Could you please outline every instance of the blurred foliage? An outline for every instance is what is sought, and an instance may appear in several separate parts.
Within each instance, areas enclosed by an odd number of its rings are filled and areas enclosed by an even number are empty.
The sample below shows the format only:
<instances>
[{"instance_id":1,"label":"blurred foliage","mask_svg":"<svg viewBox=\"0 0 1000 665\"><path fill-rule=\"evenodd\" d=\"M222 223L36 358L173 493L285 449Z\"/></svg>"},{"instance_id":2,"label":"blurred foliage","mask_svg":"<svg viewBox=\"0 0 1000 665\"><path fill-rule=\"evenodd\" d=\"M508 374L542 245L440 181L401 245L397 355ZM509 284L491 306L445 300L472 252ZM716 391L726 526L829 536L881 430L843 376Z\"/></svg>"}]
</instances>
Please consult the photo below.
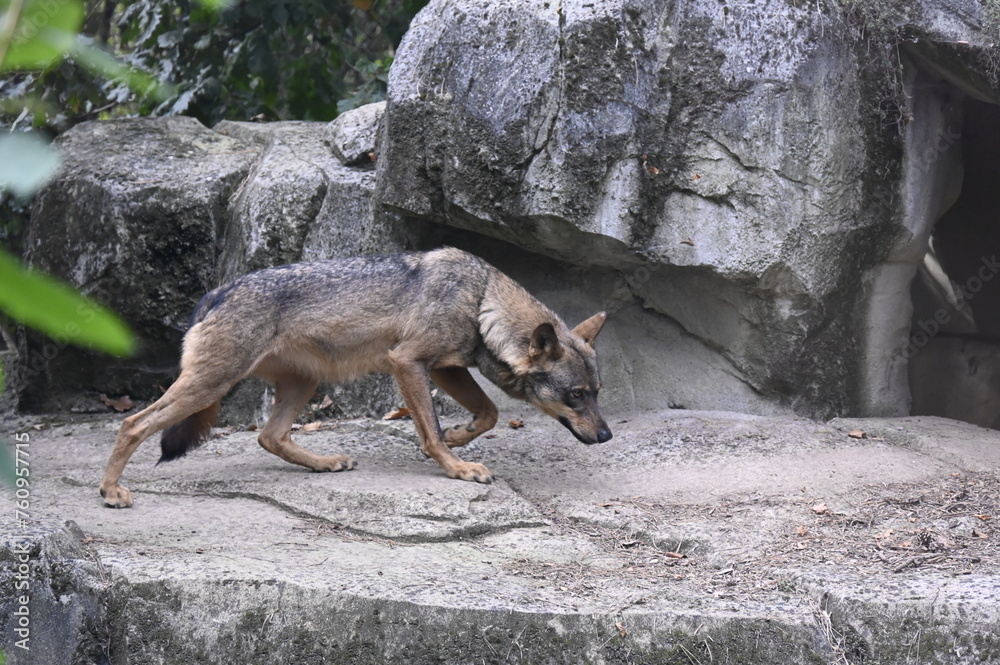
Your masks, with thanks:
<instances>
[{"instance_id":1,"label":"blurred foliage","mask_svg":"<svg viewBox=\"0 0 1000 665\"><path fill-rule=\"evenodd\" d=\"M170 90L148 75L81 40L78 33L84 16L83 3L78 0L0 0L0 72L15 78L21 73L36 70L46 71L72 57L85 69L94 74L117 79L146 98L165 100ZM7 318L43 331L61 344L75 344L94 348L118 355L131 355L135 342L131 331L114 313L53 278L22 266L15 257L0 249L0 327ZM0 135L0 197L12 203L11 208L19 208L56 172L60 157L39 132L16 130L16 121L9 131ZM0 446L0 480L13 487L18 465L5 444ZM7 241L13 223L5 215L0 226L0 236ZM0 390L3 385L3 365L0 361ZM10 336L1 330L4 346ZM19 119L28 114L26 104ZM18 486L27 479L17 477ZM0 350L12 351L0 345Z\"/></svg>"},{"instance_id":2,"label":"blurred foliage","mask_svg":"<svg viewBox=\"0 0 1000 665\"><path fill-rule=\"evenodd\" d=\"M0 73L8 74L50 67L73 56L90 72L117 77L126 84L150 98L166 98L163 90L154 80L79 40L77 35L84 17L84 5L78 0L0 0ZM24 268L18 260L4 251L0 251L0 314L44 332L58 341L92 347L119 355L128 355L133 351L134 340L130 331L111 311L79 294L71 288L41 273ZM12 196L14 201L27 200L56 172L60 157L38 132L12 131L0 135L0 194ZM0 387L4 379L0 365Z\"/></svg>"},{"instance_id":3,"label":"blurred foliage","mask_svg":"<svg viewBox=\"0 0 1000 665\"><path fill-rule=\"evenodd\" d=\"M11 124L18 120L56 133L84 120L126 115L193 115L210 127L221 119L330 120L343 110L385 98L387 72L400 40L414 15L428 0L361 0L330 2L315 0L245 0L215 7L190 1L142 0L133 1L91 0L85 2L79 50L47 67L24 72L0 81L0 123ZM147 76L170 88L165 98L143 94L142 85L128 77ZM112 54L125 66L118 73L97 70L90 61L102 53L110 64ZM68 0L40 0L57 4ZM0 0L0 7L13 0Z\"/></svg>"}]
</instances>

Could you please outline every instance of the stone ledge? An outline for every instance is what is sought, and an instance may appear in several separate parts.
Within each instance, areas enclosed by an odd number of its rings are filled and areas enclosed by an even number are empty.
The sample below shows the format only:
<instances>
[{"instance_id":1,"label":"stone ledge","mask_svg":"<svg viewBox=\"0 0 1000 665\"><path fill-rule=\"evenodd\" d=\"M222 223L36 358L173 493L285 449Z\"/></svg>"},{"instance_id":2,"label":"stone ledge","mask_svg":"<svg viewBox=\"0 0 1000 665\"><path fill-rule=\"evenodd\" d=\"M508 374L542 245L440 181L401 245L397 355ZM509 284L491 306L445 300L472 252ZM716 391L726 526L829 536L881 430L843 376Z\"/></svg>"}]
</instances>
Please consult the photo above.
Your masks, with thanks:
<instances>
[{"instance_id":1,"label":"stone ledge","mask_svg":"<svg viewBox=\"0 0 1000 665\"><path fill-rule=\"evenodd\" d=\"M524 429L496 429L496 438L472 443L461 455L488 464L501 480L489 487L449 480L420 453L405 422L342 421L297 437L309 449L350 453L362 466L346 474L316 474L298 470L262 452L248 432L224 432L182 461L157 466L155 441L141 447L125 473L137 505L121 512L102 508L95 486L120 419L98 418L57 423L35 418L6 423L5 428L30 435L31 529L4 522L0 551L4 650L10 663L371 662L686 662L684 658L721 663L832 662L844 657L872 662L902 662L918 648L924 663L1000 659L996 538L987 522L963 513L980 510L1000 467L1000 433L941 419L917 418L818 422L714 412L663 411L612 417L616 438L600 446L580 446L554 422L526 413ZM14 648L15 542L31 543L31 652ZM934 502L953 483L966 488L966 510L948 512ZM930 532L936 552L906 551L903 543ZM867 438L848 437L850 430L865 430Z\"/></svg>"}]
</instances>

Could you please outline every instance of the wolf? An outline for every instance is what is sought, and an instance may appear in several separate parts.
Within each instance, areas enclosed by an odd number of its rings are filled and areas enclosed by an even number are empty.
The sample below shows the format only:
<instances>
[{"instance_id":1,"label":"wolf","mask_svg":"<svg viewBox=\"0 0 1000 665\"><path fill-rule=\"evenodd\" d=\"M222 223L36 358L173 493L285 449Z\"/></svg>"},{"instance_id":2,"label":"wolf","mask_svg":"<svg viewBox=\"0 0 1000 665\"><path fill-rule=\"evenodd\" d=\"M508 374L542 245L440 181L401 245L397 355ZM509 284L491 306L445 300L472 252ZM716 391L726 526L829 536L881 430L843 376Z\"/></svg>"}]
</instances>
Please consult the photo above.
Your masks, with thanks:
<instances>
[{"instance_id":1,"label":"wolf","mask_svg":"<svg viewBox=\"0 0 1000 665\"><path fill-rule=\"evenodd\" d=\"M207 293L197 305L184 340L180 376L154 404L123 421L99 489L106 507L125 508L134 503L130 491L118 482L131 455L146 438L161 429L161 462L179 458L206 440L218 414L221 399L240 379L256 375L275 385L274 411L257 439L262 447L286 461L321 472L355 469L355 461L342 454L319 456L293 443L290 434L294 421L322 381L345 382L373 372L391 373L410 411L425 455L437 462L448 477L488 484L494 476L484 464L463 461L450 450L464 445L494 427L499 411L468 371L471 366L512 397L526 401L566 426L583 444L603 443L613 438L596 402L601 385L594 343L607 318L601 311L572 328L513 280L482 259L453 247L438 250L292 264L255 271ZM442 431L432 403L432 381L472 414L471 421Z\"/></svg>"}]
</instances>

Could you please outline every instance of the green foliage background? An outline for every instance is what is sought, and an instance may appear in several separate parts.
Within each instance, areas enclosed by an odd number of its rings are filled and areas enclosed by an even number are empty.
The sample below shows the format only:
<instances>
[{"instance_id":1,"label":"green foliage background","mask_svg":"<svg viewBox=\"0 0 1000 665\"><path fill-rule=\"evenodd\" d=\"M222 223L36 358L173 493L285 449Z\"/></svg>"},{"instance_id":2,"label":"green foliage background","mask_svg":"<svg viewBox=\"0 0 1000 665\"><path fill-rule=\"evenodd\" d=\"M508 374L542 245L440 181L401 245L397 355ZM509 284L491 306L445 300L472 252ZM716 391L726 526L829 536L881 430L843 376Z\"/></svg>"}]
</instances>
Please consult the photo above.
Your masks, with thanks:
<instances>
[{"instance_id":1,"label":"green foliage background","mask_svg":"<svg viewBox=\"0 0 1000 665\"><path fill-rule=\"evenodd\" d=\"M222 5L218 10L204 2L153 0L90 0L85 3L81 40L102 53L113 55L132 72L146 73L169 90L165 98L143 94L127 76L98 74L74 53L45 69L21 72L0 81L0 123L10 125L19 120L56 133L82 121L124 115L192 115L209 126L223 119L330 120L344 110L384 98L387 73L400 40L414 15L428 0L341 0L333 2L314 0L244 0Z\"/></svg>"}]
</instances>

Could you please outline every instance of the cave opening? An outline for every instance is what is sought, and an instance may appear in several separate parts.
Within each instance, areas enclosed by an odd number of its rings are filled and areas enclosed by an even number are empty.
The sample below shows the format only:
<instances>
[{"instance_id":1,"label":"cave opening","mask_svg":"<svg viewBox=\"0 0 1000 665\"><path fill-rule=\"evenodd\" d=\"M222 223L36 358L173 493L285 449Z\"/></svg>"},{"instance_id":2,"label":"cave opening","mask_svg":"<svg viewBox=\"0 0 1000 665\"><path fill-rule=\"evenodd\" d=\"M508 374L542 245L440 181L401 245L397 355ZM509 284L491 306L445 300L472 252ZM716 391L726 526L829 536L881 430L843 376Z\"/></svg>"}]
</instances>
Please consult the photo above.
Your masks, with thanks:
<instances>
[{"instance_id":1,"label":"cave opening","mask_svg":"<svg viewBox=\"0 0 1000 665\"><path fill-rule=\"evenodd\" d=\"M1000 106L965 95L955 116L959 123L948 126L937 138L937 146L956 154L957 178L951 179L961 184L953 201L931 228L927 250L911 288L913 311L907 348L911 414L940 416L1000 429ZM925 153L933 158L933 145Z\"/></svg>"}]
</instances>

